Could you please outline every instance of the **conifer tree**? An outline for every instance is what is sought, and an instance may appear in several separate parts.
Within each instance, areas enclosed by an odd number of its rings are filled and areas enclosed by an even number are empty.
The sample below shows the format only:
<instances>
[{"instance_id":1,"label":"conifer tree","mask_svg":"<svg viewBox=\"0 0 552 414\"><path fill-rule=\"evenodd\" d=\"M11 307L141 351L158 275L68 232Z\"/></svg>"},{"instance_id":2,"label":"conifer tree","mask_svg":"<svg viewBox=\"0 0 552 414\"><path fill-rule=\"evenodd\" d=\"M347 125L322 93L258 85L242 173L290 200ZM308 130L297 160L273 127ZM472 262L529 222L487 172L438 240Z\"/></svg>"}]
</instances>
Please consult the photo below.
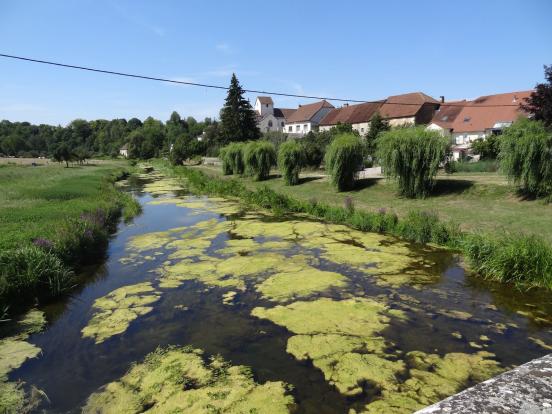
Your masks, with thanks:
<instances>
[{"instance_id":1,"label":"conifer tree","mask_svg":"<svg viewBox=\"0 0 552 414\"><path fill-rule=\"evenodd\" d=\"M244 92L235 74L233 74L224 106L221 111L221 126L223 138L226 143L233 141L241 141L256 140L261 136L260 131L256 124L256 115L250 104L243 96Z\"/></svg>"}]
</instances>

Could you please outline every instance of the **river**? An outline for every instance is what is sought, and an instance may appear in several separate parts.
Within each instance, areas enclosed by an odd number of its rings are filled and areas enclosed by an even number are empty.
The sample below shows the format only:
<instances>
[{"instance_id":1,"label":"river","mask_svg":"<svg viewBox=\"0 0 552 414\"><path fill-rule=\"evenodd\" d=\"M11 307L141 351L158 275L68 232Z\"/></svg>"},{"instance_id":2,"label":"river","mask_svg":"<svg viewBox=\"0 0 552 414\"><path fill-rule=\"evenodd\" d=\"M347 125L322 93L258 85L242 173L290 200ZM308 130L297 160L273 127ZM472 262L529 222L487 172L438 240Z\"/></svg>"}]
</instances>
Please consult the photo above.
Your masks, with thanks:
<instances>
[{"instance_id":1,"label":"river","mask_svg":"<svg viewBox=\"0 0 552 414\"><path fill-rule=\"evenodd\" d=\"M469 273L456 254L433 247L418 246L385 236L360 232L302 217L276 218L265 212L247 210L234 201L194 196L174 181L153 173L125 182L122 189L133 192L143 207L143 213L128 225L121 224L109 244L105 262L87 271L87 283L62 300L43 307L48 323L44 331L30 335L28 342L41 349L41 353L8 374L11 381L20 380L43 391L47 398L34 410L55 413L80 412L91 394L105 389L101 387L124 376L134 362L139 363L159 346L178 345L200 349L206 362L210 356L219 355L229 364L250 367L255 384L284 381L289 411L303 413L410 412L510 368L551 352L552 298L548 292L521 292L510 286L487 282ZM142 410L157 407L150 402Z\"/></svg>"}]
</instances>

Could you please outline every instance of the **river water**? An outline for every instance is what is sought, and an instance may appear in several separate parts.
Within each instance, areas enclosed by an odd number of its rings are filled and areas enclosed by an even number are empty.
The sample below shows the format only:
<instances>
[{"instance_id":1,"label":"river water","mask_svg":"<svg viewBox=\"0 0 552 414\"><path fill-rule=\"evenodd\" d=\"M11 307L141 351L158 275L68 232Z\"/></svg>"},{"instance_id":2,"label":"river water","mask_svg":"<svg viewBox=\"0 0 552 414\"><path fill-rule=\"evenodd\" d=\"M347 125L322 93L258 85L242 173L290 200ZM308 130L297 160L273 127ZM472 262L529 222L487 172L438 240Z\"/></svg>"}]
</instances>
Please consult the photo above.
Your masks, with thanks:
<instances>
[{"instance_id":1,"label":"river water","mask_svg":"<svg viewBox=\"0 0 552 414\"><path fill-rule=\"evenodd\" d=\"M28 341L41 349L41 354L10 373L9 380L20 380L43 391L48 398L36 410L50 412L80 412L90 395L107 383L120 379L137 362L161 345L190 345L203 351L205 356L220 355L231 364L250 366L255 382L285 381L296 404L289 410L316 413L379 412L373 401L389 401L414 389L430 393L429 399L414 397L415 405L384 404L381 412L407 412L461 389L494 374L551 352L552 296L539 291L521 292L512 287L488 282L471 275L452 252L412 245L384 236L354 232L340 226L331 226L302 217L274 218L267 213L248 211L238 204L214 198L192 196L174 182L152 174L126 183L124 189L135 194L143 207L143 213L130 224L121 224L109 245L104 264L89 270L86 283L69 297L42 308L49 323L43 332L31 335ZM120 300L110 292L129 286L146 286L141 309L110 320ZM419 370L439 375L473 363L474 367L452 385L427 385L439 377L424 378ZM377 309L379 320L367 320L344 305ZM367 354L379 355L374 366L385 378L371 378L370 362L362 359ZM413 350L434 362L413 366ZM107 311L99 298L112 298ZM407 380L420 379L423 391ZM302 275L308 275L308 282L303 283ZM366 370L356 369L367 362Z\"/></svg>"}]
</instances>

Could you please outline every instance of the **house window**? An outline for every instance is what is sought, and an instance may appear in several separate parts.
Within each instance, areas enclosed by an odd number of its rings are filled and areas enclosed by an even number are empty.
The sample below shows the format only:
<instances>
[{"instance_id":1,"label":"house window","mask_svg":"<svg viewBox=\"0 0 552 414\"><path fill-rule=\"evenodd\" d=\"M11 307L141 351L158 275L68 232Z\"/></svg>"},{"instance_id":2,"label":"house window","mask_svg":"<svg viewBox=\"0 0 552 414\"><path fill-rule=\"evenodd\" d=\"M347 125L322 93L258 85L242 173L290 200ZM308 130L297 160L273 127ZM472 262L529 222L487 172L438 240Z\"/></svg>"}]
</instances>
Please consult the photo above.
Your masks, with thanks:
<instances>
[{"instance_id":1,"label":"house window","mask_svg":"<svg viewBox=\"0 0 552 414\"><path fill-rule=\"evenodd\" d=\"M268 109L269 105L269 104L265 104L265 105Z\"/></svg>"},{"instance_id":2,"label":"house window","mask_svg":"<svg viewBox=\"0 0 552 414\"><path fill-rule=\"evenodd\" d=\"M303 126L304 131L307 131L308 127L307 123L306 125L305 123Z\"/></svg>"},{"instance_id":3,"label":"house window","mask_svg":"<svg viewBox=\"0 0 552 414\"><path fill-rule=\"evenodd\" d=\"M361 128L361 133L364 133L364 128Z\"/></svg>"},{"instance_id":4,"label":"house window","mask_svg":"<svg viewBox=\"0 0 552 414\"><path fill-rule=\"evenodd\" d=\"M273 124L272 120L269 120L268 122L268 126L270 129L273 125Z\"/></svg>"},{"instance_id":5,"label":"house window","mask_svg":"<svg viewBox=\"0 0 552 414\"><path fill-rule=\"evenodd\" d=\"M281 122L281 127L284 127L284 122Z\"/></svg>"},{"instance_id":6,"label":"house window","mask_svg":"<svg viewBox=\"0 0 552 414\"><path fill-rule=\"evenodd\" d=\"M292 126L289 126L288 128L288 132L292 132Z\"/></svg>"},{"instance_id":7,"label":"house window","mask_svg":"<svg viewBox=\"0 0 552 414\"><path fill-rule=\"evenodd\" d=\"M300 125L296 125L296 132L299 132L300 130Z\"/></svg>"}]
</instances>

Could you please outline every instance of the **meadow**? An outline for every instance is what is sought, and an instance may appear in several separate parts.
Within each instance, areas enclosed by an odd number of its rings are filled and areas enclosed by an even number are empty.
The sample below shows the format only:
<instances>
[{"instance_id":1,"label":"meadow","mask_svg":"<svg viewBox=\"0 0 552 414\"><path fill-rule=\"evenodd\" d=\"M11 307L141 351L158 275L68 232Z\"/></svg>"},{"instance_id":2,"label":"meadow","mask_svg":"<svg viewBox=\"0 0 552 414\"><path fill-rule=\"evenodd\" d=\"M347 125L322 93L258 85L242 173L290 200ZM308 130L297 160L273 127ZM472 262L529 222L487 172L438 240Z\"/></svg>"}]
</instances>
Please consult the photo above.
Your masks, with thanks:
<instances>
[{"instance_id":1,"label":"meadow","mask_svg":"<svg viewBox=\"0 0 552 414\"><path fill-rule=\"evenodd\" d=\"M74 271L84 264L94 262L105 250L109 234L121 214L126 220L139 212L140 207L131 196L116 189L114 182L126 173L129 165L125 162L103 162L66 168L60 165L51 163L36 166L4 164L0 166L0 181L2 189L0 196L0 315L12 305L24 304L38 297L44 299L59 295L74 284Z\"/></svg>"}]
</instances>

